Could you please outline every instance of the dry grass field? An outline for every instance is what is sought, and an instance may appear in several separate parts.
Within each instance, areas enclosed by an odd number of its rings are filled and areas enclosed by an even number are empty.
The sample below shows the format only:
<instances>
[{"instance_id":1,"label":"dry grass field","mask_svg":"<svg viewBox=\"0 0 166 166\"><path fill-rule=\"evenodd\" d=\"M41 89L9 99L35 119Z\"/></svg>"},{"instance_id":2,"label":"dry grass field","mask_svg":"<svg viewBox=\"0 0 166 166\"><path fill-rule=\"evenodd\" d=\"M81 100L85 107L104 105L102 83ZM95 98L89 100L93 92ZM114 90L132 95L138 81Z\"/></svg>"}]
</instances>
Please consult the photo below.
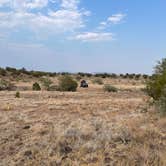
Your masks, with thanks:
<instances>
[{"instance_id":1,"label":"dry grass field","mask_svg":"<svg viewBox=\"0 0 166 166\"><path fill-rule=\"evenodd\" d=\"M15 98L15 91L0 91L0 166L87 166L166 166L166 119L157 114L154 108L149 106L148 102L148 98L141 90L144 86L142 82L125 79L103 79L104 83L109 83L117 87L119 91L115 93L103 92L103 85L93 84L89 79L89 88L85 89L78 88L77 92L71 92L43 91L35 92L30 90L33 80L25 82L20 81L14 83L20 87L20 98ZM22 91L23 87L27 90ZM56 79L52 80L56 83Z\"/></svg>"}]
</instances>

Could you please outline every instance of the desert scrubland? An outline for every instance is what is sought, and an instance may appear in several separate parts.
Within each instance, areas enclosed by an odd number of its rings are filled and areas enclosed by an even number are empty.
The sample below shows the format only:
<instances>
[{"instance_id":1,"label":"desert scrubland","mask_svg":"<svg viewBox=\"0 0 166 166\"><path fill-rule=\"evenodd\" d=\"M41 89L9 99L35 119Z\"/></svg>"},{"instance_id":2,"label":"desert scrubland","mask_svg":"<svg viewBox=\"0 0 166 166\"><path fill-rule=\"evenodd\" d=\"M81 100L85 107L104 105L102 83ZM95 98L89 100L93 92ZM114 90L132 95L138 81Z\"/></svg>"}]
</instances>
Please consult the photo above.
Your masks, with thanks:
<instances>
[{"instance_id":1,"label":"desert scrubland","mask_svg":"<svg viewBox=\"0 0 166 166\"><path fill-rule=\"evenodd\" d=\"M111 84L117 88L119 92L107 92L103 91L103 85L94 84L91 78L85 78L89 84L88 88L78 88L76 92L69 92L47 91L46 90L36 91L31 90L32 85L36 80L30 79L26 80L13 81L20 93L20 98L15 98L16 91L0 91L0 166L39 166L82 166L86 165L93 166L150 166L162 166L166 165L166 119L161 117L150 104L150 99L142 90L145 86L143 80L119 79L103 78L103 84ZM51 79L56 85L57 77Z\"/></svg>"}]
</instances>

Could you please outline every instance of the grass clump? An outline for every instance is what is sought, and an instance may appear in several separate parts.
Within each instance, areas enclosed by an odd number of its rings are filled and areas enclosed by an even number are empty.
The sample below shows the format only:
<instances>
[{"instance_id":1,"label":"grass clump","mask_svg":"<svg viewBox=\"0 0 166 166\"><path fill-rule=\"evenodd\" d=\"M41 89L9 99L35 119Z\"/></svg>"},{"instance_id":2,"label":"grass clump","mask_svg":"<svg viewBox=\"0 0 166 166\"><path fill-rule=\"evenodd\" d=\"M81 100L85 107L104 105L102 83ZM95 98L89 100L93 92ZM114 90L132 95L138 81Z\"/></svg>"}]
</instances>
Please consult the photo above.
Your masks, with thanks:
<instances>
[{"instance_id":1,"label":"grass clump","mask_svg":"<svg viewBox=\"0 0 166 166\"><path fill-rule=\"evenodd\" d=\"M97 84L102 85L103 84L103 80L100 78L95 78L93 81L94 84Z\"/></svg>"},{"instance_id":2,"label":"grass clump","mask_svg":"<svg viewBox=\"0 0 166 166\"><path fill-rule=\"evenodd\" d=\"M20 98L20 92L18 90L15 95L15 98Z\"/></svg>"},{"instance_id":3,"label":"grass clump","mask_svg":"<svg viewBox=\"0 0 166 166\"><path fill-rule=\"evenodd\" d=\"M105 92L117 92L119 90L117 88L111 85L107 84L106 85L105 84L103 88Z\"/></svg>"},{"instance_id":4,"label":"grass clump","mask_svg":"<svg viewBox=\"0 0 166 166\"><path fill-rule=\"evenodd\" d=\"M42 77L40 80L43 86L46 90L49 90L50 87L53 82L51 81L52 80L47 77Z\"/></svg>"},{"instance_id":5,"label":"grass clump","mask_svg":"<svg viewBox=\"0 0 166 166\"><path fill-rule=\"evenodd\" d=\"M14 87L13 86L10 82L3 79L1 79L0 82L0 90L10 90Z\"/></svg>"},{"instance_id":6,"label":"grass clump","mask_svg":"<svg viewBox=\"0 0 166 166\"><path fill-rule=\"evenodd\" d=\"M33 91L40 91L41 89L40 85L38 84L40 83L35 82L32 87Z\"/></svg>"},{"instance_id":7,"label":"grass clump","mask_svg":"<svg viewBox=\"0 0 166 166\"><path fill-rule=\"evenodd\" d=\"M70 91L75 92L77 90L78 84L71 76L67 75L60 77L59 82L58 89L56 90L63 91Z\"/></svg>"}]
</instances>

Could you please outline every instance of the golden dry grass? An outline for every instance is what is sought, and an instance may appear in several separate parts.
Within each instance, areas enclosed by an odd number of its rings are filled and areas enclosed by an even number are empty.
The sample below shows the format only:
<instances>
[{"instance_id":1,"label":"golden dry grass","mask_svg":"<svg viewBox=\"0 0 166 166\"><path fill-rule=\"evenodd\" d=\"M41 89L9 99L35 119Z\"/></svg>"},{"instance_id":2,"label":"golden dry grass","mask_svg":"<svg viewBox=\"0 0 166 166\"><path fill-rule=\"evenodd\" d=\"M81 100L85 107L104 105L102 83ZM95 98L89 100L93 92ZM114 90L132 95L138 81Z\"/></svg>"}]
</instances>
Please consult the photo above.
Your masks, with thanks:
<instances>
[{"instance_id":1,"label":"golden dry grass","mask_svg":"<svg viewBox=\"0 0 166 166\"><path fill-rule=\"evenodd\" d=\"M15 98L15 92L10 92L4 91L0 92L0 166L9 166L13 165L22 166L36 166L40 165L47 166L82 166L86 165L93 166L106 166L110 165L127 166L166 166L166 119L160 117L153 109L149 107L146 101L149 98L139 89L145 86L139 81L105 79L104 83L110 83L120 89L118 93L107 93L102 90L103 85L93 85L92 80L88 80L90 88L86 89L80 89L79 87L77 92L49 92L45 91L35 92L29 90L20 92L21 98ZM20 82L16 84L21 87L27 87L30 89L32 82ZM56 84L57 79L53 80Z\"/></svg>"}]
</instances>

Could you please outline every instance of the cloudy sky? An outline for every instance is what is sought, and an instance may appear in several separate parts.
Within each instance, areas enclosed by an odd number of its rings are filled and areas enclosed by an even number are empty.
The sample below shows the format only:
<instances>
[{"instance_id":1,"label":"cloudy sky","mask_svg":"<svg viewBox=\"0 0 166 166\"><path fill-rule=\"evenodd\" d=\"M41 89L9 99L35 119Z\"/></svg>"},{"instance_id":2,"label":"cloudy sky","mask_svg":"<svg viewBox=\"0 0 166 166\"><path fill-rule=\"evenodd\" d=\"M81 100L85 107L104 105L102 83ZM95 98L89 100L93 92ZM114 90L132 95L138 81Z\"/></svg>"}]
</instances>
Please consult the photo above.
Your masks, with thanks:
<instances>
[{"instance_id":1,"label":"cloudy sky","mask_svg":"<svg viewBox=\"0 0 166 166\"><path fill-rule=\"evenodd\" d=\"M24 67L28 69L49 71L86 72L93 72L134 73L151 73L156 61L166 56L166 0L0 0L0 67L10 66L18 68Z\"/></svg>"}]
</instances>

